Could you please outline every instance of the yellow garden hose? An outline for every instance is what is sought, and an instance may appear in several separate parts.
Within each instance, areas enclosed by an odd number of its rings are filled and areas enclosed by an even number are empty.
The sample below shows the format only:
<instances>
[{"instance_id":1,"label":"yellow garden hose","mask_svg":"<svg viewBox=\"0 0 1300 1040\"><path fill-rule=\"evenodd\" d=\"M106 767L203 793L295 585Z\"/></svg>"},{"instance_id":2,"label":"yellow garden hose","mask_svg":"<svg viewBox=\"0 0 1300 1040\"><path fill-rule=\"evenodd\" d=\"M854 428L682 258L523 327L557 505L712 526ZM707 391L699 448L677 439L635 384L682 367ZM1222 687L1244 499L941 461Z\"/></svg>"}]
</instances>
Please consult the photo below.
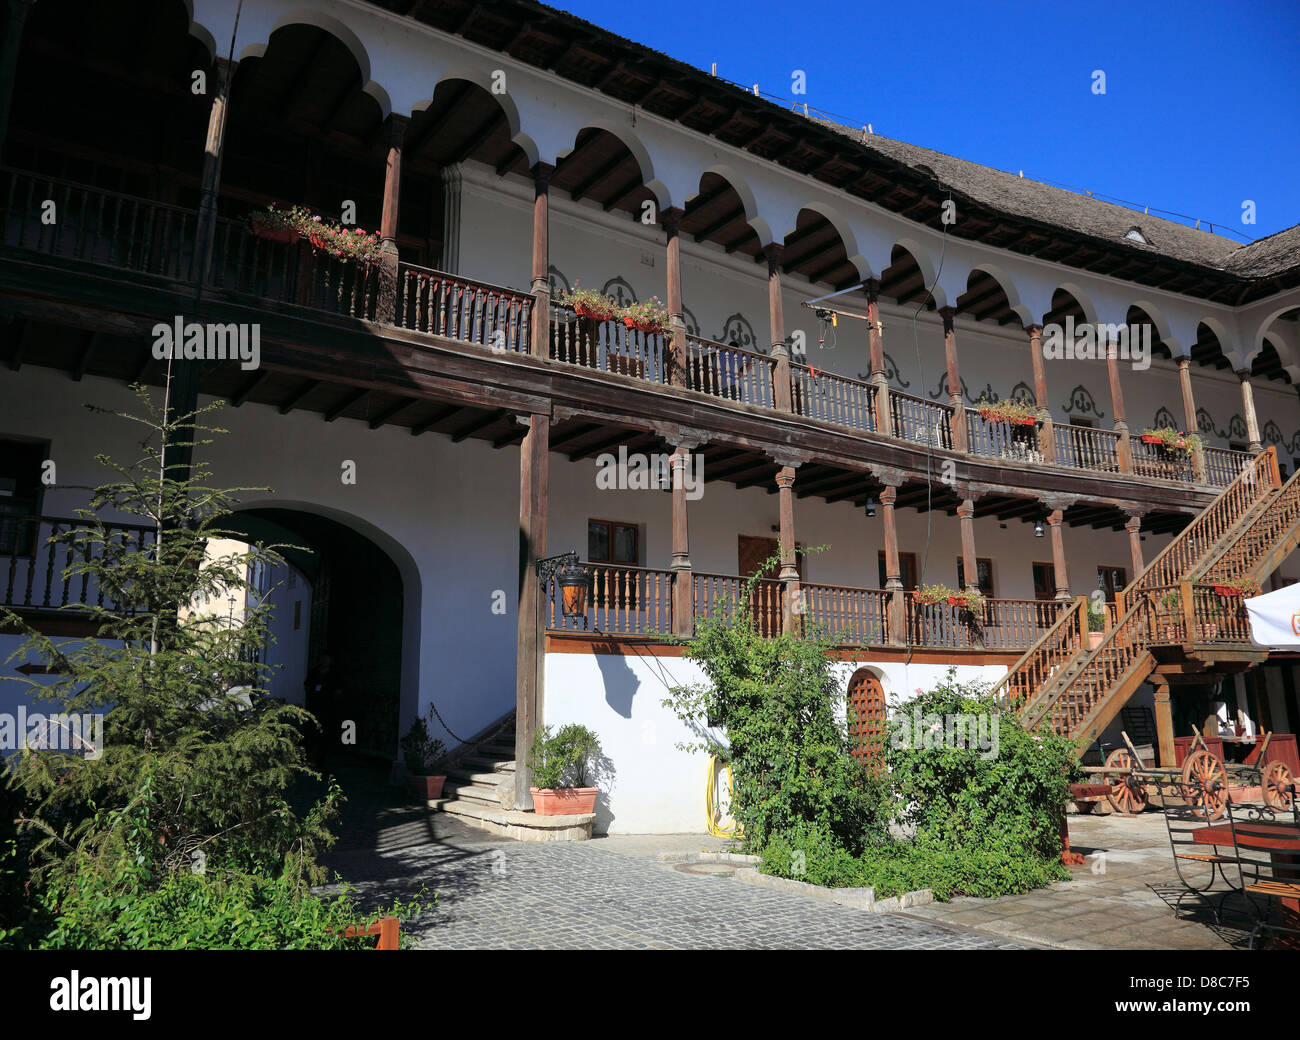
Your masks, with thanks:
<instances>
[{"instance_id":1,"label":"yellow garden hose","mask_svg":"<svg viewBox=\"0 0 1300 1040\"><path fill-rule=\"evenodd\" d=\"M712 836L723 838L740 837L743 833L739 824L733 821L730 827L724 828L721 824L722 817L718 805L719 756L714 755L709 758L706 777L706 809L708 833ZM734 792L734 777L729 763L721 762L722 769L726 772L728 805Z\"/></svg>"}]
</instances>

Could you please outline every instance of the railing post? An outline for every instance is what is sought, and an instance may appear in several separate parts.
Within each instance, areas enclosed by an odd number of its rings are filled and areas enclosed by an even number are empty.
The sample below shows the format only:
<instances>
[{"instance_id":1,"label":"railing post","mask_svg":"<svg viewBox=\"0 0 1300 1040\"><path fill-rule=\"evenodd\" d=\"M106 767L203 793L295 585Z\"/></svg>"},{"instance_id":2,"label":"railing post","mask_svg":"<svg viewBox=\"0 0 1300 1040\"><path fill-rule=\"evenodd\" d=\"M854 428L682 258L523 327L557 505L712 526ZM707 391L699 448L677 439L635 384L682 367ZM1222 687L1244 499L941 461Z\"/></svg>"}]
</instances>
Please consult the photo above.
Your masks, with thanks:
<instances>
[{"instance_id":1,"label":"railing post","mask_svg":"<svg viewBox=\"0 0 1300 1040\"><path fill-rule=\"evenodd\" d=\"M519 584L517 642L516 741L516 761L514 809L531 809L530 777L527 762L534 734L543 714L546 613L544 595L536 570L536 561L546 555L548 470L550 417L546 414L534 414L518 419L529 427L520 448Z\"/></svg>"},{"instance_id":2,"label":"railing post","mask_svg":"<svg viewBox=\"0 0 1300 1040\"><path fill-rule=\"evenodd\" d=\"M551 164L540 162L531 167L534 183L533 234L531 285L533 304L530 352L535 357L545 359L549 357L550 339L549 235L548 204L550 179L556 168Z\"/></svg>"},{"instance_id":3,"label":"railing post","mask_svg":"<svg viewBox=\"0 0 1300 1040\"><path fill-rule=\"evenodd\" d=\"M1189 433L1199 433L1196 408L1190 374L1190 356L1185 354L1177 358L1180 387L1184 416L1184 430ZM1193 478L1196 483L1203 484L1208 482L1204 452L1193 452Z\"/></svg>"},{"instance_id":4,"label":"railing post","mask_svg":"<svg viewBox=\"0 0 1300 1040\"><path fill-rule=\"evenodd\" d=\"M1071 599L1070 588L1062 531L1064 509L1073 503L1073 499L1067 500L1054 496L1042 499L1050 510L1047 519L1051 539L1056 599L1067 600Z\"/></svg>"},{"instance_id":5,"label":"railing post","mask_svg":"<svg viewBox=\"0 0 1300 1040\"><path fill-rule=\"evenodd\" d=\"M954 326L955 309L949 305L939 309L943 324L946 365L946 377L949 394L952 450L966 454L969 450L967 426L963 400L963 389L960 375Z\"/></svg>"},{"instance_id":6,"label":"railing post","mask_svg":"<svg viewBox=\"0 0 1300 1040\"><path fill-rule=\"evenodd\" d=\"M1145 568L1141 546L1141 537L1140 532L1142 520L1145 511L1129 510L1125 528L1129 538L1129 544L1134 578L1141 574Z\"/></svg>"},{"instance_id":7,"label":"railing post","mask_svg":"<svg viewBox=\"0 0 1300 1040\"><path fill-rule=\"evenodd\" d=\"M1161 767L1175 767L1176 760L1169 683L1154 681L1154 712L1156 725L1159 761Z\"/></svg>"},{"instance_id":8,"label":"railing post","mask_svg":"<svg viewBox=\"0 0 1300 1040\"><path fill-rule=\"evenodd\" d=\"M803 608L799 586L799 575L796 562L793 505L793 487L796 469L802 463L803 457L774 457L774 461L781 467L776 477L779 499L781 569L778 577L782 585L782 629L785 634L799 635Z\"/></svg>"},{"instance_id":9,"label":"railing post","mask_svg":"<svg viewBox=\"0 0 1300 1040\"><path fill-rule=\"evenodd\" d=\"M867 298L868 337L870 372L870 382L875 386L874 403L876 432L888 436L893 435L889 385L884 366L883 337L883 326L880 319L878 298L880 286L879 280L873 278L862 282Z\"/></svg>"},{"instance_id":10,"label":"railing post","mask_svg":"<svg viewBox=\"0 0 1300 1040\"><path fill-rule=\"evenodd\" d=\"M379 285L376 303L376 319L397 324L397 311L399 256L397 241L399 230L399 208L403 138L410 118L395 114L388 116L389 140L381 217L381 259L378 272Z\"/></svg>"},{"instance_id":11,"label":"railing post","mask_svg":"<svg viewBox=\"0 0 1300 1040\"><path fill-rule=\"evenodd\" d=\"M219 57L214 61L216 82L209 116L200 186L200 200L196 228L196 237L191 278L197 282L205 282L209 271L217 214L217 198L220 182L229 90L238 62Z\"/></svg>"}]
</instances>

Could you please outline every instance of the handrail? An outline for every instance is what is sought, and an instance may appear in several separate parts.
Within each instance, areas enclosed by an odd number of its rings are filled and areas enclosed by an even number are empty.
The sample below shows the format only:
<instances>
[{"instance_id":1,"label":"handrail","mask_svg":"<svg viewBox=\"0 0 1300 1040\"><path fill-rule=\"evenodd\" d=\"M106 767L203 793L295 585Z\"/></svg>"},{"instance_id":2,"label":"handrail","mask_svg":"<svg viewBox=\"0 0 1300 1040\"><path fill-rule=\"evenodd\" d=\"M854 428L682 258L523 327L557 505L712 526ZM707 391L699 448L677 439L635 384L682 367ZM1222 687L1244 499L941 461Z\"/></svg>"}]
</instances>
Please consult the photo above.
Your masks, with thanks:
<instances>
[{"instance_id":1,"label":"handrail","mask_svg":"<svg viewBox=\"0 0 1300 1040\"><path fill-rule=\"evenodd\" d=\"M1286 482L1278 493L1265 507L1236 537L1213 553L1207 561L1193 573L1192 578L1208 583L1224 582L1252 576L1257 567L1267 558L1268 552L1286 532L1300 522L1300 470Z\"/></svg>"},{"instance_id":2,"label":"handrail","mask_svg":"<svg viewBox=\"0 0 1300 1040\"><path fill-rule=\"evenodd\" d=\"M1025 653L991 689L990 696L1005 709L1018 710L1026 706L1044 684L1084 646L1088 629L1086 597L1077 597L1071 606L1063 611L1056 621Z\"/></svg>"},{"instance_id":3,"label":"handrail","mask_svg":"<svg viewBox=\"0 0 1300 1040\"><path fill-rule=\"evenodd\" d=\"M803 417L817 419L860 431L875 432L875 403L876 387L872 384L820 369L814 371L807 365L791 363L792 406L795 413Z\"/></svg>"}]
</instances>

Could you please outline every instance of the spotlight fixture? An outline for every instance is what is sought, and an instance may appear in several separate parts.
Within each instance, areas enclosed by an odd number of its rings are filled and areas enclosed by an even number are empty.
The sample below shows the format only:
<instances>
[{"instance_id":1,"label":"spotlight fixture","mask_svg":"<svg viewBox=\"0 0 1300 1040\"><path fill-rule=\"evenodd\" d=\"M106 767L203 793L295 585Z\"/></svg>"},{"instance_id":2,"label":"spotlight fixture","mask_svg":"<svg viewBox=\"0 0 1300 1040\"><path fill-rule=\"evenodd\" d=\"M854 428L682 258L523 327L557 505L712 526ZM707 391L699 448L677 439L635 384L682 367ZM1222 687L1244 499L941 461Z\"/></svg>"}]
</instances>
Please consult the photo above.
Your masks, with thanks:
<instances>
[{"instance_id":1,"label":"spotlight fixture","mask_svg":"<svg viewBox=\"0 0 1300 1040\"><path fill-rule=\"evenodd\" d=\"M1034 529L1034 536L1038 538L1044 537L1044 526L1041 520L1035 522Z\"/></svg>"},{"instance_id":2,"label":"spotlight fixture","mask_svg":"<svg viewBox=\"0 0 1300 1040\"><path fill-rule=\"evenodd\" d=\"M865 508L866 516L873 517L876 515L876 500L872 497L868 497Z\"/></svg>"}]
</instances>

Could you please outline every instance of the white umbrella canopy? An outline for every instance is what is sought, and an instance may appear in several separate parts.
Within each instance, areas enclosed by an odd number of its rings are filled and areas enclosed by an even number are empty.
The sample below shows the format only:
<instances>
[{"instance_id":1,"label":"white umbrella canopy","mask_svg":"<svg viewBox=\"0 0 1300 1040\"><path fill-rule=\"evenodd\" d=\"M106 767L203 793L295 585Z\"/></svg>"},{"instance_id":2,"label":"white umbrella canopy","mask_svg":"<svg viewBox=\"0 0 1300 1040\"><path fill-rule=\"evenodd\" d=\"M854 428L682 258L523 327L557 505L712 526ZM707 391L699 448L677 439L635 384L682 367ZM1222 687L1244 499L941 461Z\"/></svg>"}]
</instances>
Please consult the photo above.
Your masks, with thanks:
<instances>
[{"instance_id":1,"label":"white umbrella canopy","mask_svg":"<svg viewBox=\"0 0 1300 1040\"><path fill-rule=\"evenodd\" d=\"M1279 649L1300 649L1300 582L1260 596L1245 599L1244 603L1248 613L1251 639L1256 645Z\"/></svg>"}]
</instances>

